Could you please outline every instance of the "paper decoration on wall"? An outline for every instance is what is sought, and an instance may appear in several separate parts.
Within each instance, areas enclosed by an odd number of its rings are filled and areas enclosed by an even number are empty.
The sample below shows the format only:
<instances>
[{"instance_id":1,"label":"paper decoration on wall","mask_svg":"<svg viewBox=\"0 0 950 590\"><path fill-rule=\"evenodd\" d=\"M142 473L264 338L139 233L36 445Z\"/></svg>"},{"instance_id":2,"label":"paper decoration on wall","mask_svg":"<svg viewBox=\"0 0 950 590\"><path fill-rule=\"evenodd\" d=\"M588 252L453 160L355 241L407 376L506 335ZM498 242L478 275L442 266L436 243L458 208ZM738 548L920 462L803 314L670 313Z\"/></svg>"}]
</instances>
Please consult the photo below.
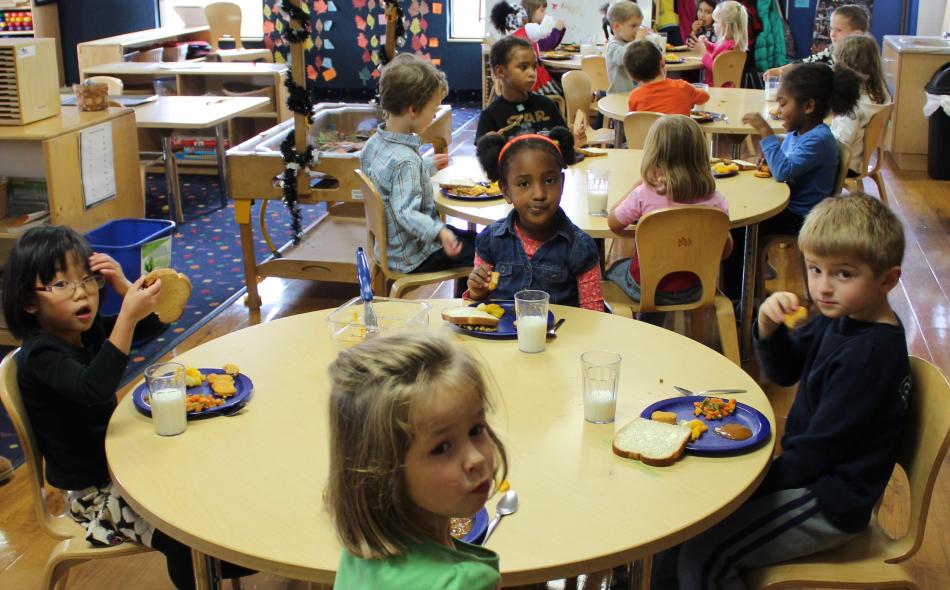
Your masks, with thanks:
<instances>
[{"instance_id":1,"label":"paper decoration on wall","mask_svg":"<svg viewBox=\"0 0 950 590\"><path fill-rule=\"evenodd\" d=\"M331 1L327 3L328 7L328 12L336 12L337 8L333 1Z\"/></svg>"},{"instance_id":2,"label":"paper decoration on wall","mask_svg":"<svg viewBox=\"0 0 950 590\"><path fill-rule=\"evenodd\" d=\"M442 3L434 2L432 5L432 13L435 15L441 15L443 12L443 5Z\"/></svg>"}]
</instances>

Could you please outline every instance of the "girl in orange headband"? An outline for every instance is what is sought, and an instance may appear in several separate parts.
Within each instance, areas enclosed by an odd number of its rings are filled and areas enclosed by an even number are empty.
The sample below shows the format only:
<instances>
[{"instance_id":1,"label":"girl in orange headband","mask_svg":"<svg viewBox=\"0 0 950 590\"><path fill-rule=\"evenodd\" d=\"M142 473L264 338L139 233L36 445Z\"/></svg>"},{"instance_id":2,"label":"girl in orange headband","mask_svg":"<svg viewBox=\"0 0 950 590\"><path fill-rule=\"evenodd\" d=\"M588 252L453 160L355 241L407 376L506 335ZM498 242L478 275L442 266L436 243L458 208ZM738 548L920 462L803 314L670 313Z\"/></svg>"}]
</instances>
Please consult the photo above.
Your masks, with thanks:
<instances>
[{"instance_id":1,"label":"girl in orange headband","mask_svg":"<svg viewBox=\"0 0 950 590\"><path fill-rule=\"evenodd\" d=\"M564 127L556 127L544 135L532 134L521 135L509 140L497 133L486 134L478 141L476 153L489 179L497 181L506 201L514 207L507 217L488 226L476 238L475 267L468 280L468 297L475 300L494 299L513 299L515 292L525 289L537 289L550 293L550 302L604 311L603 294L598 251L593 239L571 222L559 205L564 182L563 170L576 159L573 134ZM498 272L497 288L489 289L492 272Z\"/></svg>"}]
</instances>

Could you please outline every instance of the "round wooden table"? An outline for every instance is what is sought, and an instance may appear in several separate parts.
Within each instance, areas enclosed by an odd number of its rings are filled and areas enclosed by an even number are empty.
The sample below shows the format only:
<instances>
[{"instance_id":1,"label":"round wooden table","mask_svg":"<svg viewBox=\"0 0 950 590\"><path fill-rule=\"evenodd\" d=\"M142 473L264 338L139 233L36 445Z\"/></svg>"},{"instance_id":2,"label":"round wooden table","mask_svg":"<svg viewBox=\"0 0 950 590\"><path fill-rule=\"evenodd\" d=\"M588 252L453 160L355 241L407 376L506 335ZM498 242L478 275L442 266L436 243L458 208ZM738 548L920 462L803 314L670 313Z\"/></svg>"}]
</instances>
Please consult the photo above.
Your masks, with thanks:
<instances>
[{"instance_id":1,"label":"round wooden table","mask_svg":"<svg viewBox=\"0 0 950 590\"><path fill-rule=\"evenodd\" d=\"M618 316L552 305L554 315L567 321L541 355L518 353L516 341L483 340L459 334L454 337L490 365L499 388L496 413L489 418L508 448L510 463L509 480L521 499L518 513L503 520L488 546L499 553L504 585L526 584L612 567L658 552L693 536L725 518L755 490L771 459L775 437L742 455L711 457L687 455L670 467L656 468L615 456L610 449L614 431L638 415L649 403L675 396L673 384L695 389L723 387L747 389L740 400L760 410L775 428L770 403L752 378L719 353L672 332ZM327 366L345 345L332 339L324 310L245 328L195 348L174 359L194 367L216 367L235 362L255 384L252 402L238 415L190 422L183 435L165 438L155 435L150 420L136 411L128 395L121 401L107 429L106 448L113 480L134 509L165 532L204 554L286 577L330 584L342 551L321 498L328 472ZM623 355L616 424L596 425L583 421L580 354L591 349L611 350ZM444 330L439 310L459 301L433 299L429 330Z\"/></svg>"},{"instance_id":2,"label":"round wooden table","mask_svg":"<svg viewBox=\"0 0 950 590\"><path fill-rule=\"evenodd\" d=\"M772 119L767 111L776 104L765 101L764 90L737 88L722 88L712 87L707 90L710 98L706 104L696 106L700 109L725 115L724 119L700 125L707 134L737 134L746 135L756 133L750 126L742 122L742 117L748 112L760 112L776 133L784 133L783 121ZM608 118L622 122L628 112L628 94L614 93L605 96L598 100L597 107L599 112Z\"/></svg>"},{"instance_id":3,"label":"round wooden table","mask_svg":"<svg viewBox=\"0 0 950 590\"><path fill-rule=\"evenodd\" d=\"M691 50L679 52L669 52L666 54L684 59L683 63L666 63L666 72L692 71L702 69L701 56L695 52ZM581 65L582 57L579 53L572 55L570 59L560 60L550 59L543 57L543 52L540 60L541 64L550 69L563 71L574 70L581 70Z\"/></svg>"}]
</instances>

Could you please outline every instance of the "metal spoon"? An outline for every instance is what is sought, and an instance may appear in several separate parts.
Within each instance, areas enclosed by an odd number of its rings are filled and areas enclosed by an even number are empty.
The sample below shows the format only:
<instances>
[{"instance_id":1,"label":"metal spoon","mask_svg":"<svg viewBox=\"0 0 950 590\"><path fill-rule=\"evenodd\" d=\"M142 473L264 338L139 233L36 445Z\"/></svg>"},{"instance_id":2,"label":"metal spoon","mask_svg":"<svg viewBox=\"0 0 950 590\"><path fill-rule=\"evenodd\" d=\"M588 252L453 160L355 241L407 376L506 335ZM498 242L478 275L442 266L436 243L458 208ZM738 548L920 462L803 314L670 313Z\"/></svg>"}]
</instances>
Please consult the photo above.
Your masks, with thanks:
<instances>
[{"instance_id":1,"label":"metal spoon","mask_svg":"<svg viewBox=\"0 0 950 590\"><path fill-rule=\"evenodd\" d=\"M552 339L557 337L556 332L559 328L566 320L566 318L559 318L554 324L546 333L548 339Z\"/></svg>"},{"instance_id":2,"label":"metal spoon","mask_svg":"<svg viewBox=\"0 0 950 590\"><path fill-rule=\"evenodd\" d=\"M692 395L700 396L708 394L738 394L748 392L744 389L708 389L695 393L688 389L676 385L672 386L681 394L687 396L694 396Z\"/></svg>"},{"instance_id":3,"label":"metal spoon","mask_svg":"<svg viewBox=\"0 0 950 590\"><path fill-rule=\"evenodd\" d=\"M518 507L518 496L516 491L512 490L505 493L496 505L496 513L488 527L482 545L485 545L503 516L509 515L515 513Z\"/></svg>"}]
</instances>

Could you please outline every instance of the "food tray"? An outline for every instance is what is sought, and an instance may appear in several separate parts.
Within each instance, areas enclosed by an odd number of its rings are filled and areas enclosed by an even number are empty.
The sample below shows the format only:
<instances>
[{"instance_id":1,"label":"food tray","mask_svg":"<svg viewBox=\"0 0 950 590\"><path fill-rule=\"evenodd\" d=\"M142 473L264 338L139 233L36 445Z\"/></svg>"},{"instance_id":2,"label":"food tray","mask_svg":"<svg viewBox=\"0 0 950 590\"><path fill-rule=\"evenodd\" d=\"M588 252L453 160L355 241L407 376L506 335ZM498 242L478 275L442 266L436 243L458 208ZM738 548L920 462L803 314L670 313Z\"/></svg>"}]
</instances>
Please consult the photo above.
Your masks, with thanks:
<instances>
[{"instance_id":1,"label":"food tray","mask_svg":"<svg viewBox=\"0 0 950 590\"><path fill-rule=\"evenodd\" d=\"M378 297L373 299L373 306L379 326L380 334L383 335L409 329L425 329L428 325L430 306L426 302ZM364 310L363 301L356 296L332 312L325 320L331 328L332 338L346 342L358 342L363 340L365 335Z\"/></svg>"}]
</instances>

